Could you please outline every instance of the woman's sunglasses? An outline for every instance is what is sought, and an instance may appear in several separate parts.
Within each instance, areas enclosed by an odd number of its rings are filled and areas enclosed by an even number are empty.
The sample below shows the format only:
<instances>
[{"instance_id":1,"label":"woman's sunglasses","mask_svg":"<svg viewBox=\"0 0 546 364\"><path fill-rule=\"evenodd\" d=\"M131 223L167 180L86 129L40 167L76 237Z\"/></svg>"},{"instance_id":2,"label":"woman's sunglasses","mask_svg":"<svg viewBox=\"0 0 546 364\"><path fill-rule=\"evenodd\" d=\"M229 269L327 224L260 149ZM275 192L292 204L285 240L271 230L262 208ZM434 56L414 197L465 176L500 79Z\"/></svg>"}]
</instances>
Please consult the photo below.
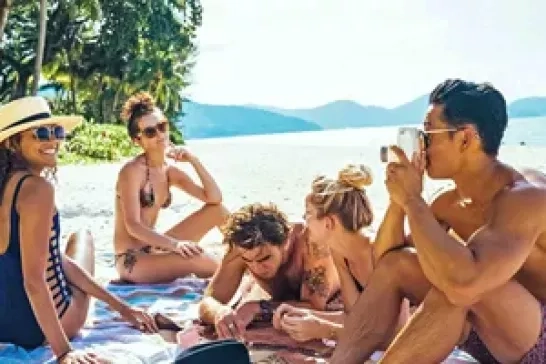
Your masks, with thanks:
<instances>
[{"instance_id":1,"label":"woman's sunglasses","mask_svg":"<svg viewBox=\"0 0 546 364\"><path fill-rule=\"evenodd\" d=\"M35 139L41 142L51 141L52 139L57 140L65 140L66 136L64 127L59 125L55 125L53 126L40 126L32 129L33 134Z\"/></svg>"},{"instance_id":2,"label":"woman's sunglasses","mask_svg":"<svg viewBox=\"0 0 546 364\"><path fill-rule=\"evenodd\" d=\"M165 133L169 130L169 125L167 121L163 122L158 123L154 126L150 126L143 128L140 132L141 134L150 139L156 137L158 132Z\"/></svg>"}]
</instances>

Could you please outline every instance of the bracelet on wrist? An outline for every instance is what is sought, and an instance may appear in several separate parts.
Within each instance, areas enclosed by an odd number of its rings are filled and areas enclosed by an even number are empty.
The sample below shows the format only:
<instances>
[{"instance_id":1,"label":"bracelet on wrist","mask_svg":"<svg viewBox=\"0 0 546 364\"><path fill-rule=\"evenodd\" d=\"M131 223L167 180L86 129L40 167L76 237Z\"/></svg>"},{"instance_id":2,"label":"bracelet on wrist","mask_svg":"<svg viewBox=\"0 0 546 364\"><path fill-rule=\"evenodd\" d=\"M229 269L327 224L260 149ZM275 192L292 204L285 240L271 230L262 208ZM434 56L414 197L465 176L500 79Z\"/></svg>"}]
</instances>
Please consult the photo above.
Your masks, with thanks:
<instances>
[{"instance_id":1,"label":"bracelet on wrist","mask_svg":"<svg viewBox=\"0 0 546 364\"><path fill-rule=\"evenodd\" d=\"M67 356L69 353L73 351L73 350L74 349L70 348L62 354L56 357L56 361L59 363L61 362L63 358Z\"/></svg>"}]
</instances>

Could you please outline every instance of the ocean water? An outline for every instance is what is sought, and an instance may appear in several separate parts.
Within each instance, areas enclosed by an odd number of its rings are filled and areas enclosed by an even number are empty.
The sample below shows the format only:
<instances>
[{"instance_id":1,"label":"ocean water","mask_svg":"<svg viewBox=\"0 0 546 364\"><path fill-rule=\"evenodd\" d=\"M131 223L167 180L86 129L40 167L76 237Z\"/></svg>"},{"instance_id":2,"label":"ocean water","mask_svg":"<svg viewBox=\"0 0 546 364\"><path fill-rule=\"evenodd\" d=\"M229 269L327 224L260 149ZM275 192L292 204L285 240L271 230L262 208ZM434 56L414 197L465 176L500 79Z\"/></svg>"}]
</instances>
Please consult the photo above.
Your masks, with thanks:
<instances>
[{"instance_id":1,"label":"ocean water","mask_svg":"<svg viewBox=\"0 0 546 364\"><path fill-rule=\"evenodd\" d=\"M305 132L276 134L258 135L188 140L189 144L196 140L199 143L215 143L220 139L225 143L248 143L296 145L322 146L326 145L339 146L353 146L376 147L380 145L387 145L395 142L398 126L389 126L387 127L373 127ZM546 117L536 117L532 118L510 119L502 143L506 146L516 146L523 145L535 147L546 147ZM415 126L420 127L422 124L412 124L404 126Z\"/></svg>"},{"instance_id":2,"label":"ocean water","mask_svg":"<svg viewBox=\"0 0 546 364\"><path fill-rule=\"evenodd\" d=\"M511 119L509 123L503 139L504 145L520 145L521 143L525 143L525 145L542 147L546 146L546 117L532 117L534 118Z\"/></svg>"}]
</instances>

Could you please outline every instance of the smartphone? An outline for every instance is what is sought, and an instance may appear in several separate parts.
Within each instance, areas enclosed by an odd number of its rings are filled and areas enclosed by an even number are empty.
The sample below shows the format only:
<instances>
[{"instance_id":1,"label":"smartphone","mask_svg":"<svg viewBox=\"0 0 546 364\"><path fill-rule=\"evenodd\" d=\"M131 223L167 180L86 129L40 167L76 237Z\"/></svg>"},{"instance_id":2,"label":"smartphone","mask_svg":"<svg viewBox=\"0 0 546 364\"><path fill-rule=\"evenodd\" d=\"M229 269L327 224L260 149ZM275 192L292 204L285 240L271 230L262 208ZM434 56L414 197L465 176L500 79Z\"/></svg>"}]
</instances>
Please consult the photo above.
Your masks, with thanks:
<instances>
[{"instance_id":1,"label":"smartphone","mask_svg":"<svg viewBox=\"0 0 546 364\"><path fill-rule=\"evenodd\" d=\"M397 135L397 146L401 148L404 152L408 159L411 160L414 153L419 151L421 147L421 134L418 128L412 127L399 127ZM394 162L399 162L395 154L386 146L382 146L380 150L380 157L381 161L385 163Z\"/></svg>"}]
</instances>

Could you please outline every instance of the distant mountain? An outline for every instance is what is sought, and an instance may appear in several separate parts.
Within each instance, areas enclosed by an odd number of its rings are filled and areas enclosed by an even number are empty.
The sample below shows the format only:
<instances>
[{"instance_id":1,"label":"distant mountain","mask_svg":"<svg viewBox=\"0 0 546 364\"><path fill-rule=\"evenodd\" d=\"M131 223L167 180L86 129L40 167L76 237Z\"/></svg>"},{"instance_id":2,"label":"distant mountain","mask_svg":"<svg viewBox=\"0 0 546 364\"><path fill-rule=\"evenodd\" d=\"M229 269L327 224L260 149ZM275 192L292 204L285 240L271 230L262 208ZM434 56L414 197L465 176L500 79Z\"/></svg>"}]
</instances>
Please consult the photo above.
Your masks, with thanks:
<instances>
[{"instance_id":1,"label":"distant mountain","mask_svg":"<svg viewBox=\"0 0 546 364\"><path fill-rule=\"evenodd\" d=\"M546 116L546 97L531 97L527 98L519 99L511 103L508 108L509 116L513 118L535 117L542 116Z\"/></svg>"},{"instance_id":2,"label":"distant mountain","mask_svg":"<svg viewBox=\"0 0 546 364\"><path fill-rule=\"evenodd\" d=\"M409 102L390 110L390 115L392 122L399 124L421 123L424 117L424 115L428 107L429 95L423 95Z\"/></svg>"},{"instance_id":3,"label":"distant mountain","mask_svg":"<svg viewBox=\"0 0 546 364\"><path fill-rule=\"evenodd\" d=\"M314 122L295 117L286 116L265 110L250 107L230 105L212 105L202 104L191 101L183 101L183 115L178 118L177 124L186 138L200 138L221 137L241 135L264 134L270 134L277 133L321 130L322 128Z\"/></svg>"},{"instance_id":4,"label":"distant mountain","mask_svg":"<svg viewBox=\"0 0 546 364\"><path fill-rule=\"evenodd\" d=\"M315 122L323 128L328 129L353 128L362 127L396 125L412 123L419 123L422 119L427 106L428 96L422 96L412 101L392 109L375 106L364 106L352 101L347 100L335 101L315 108L307 109L281 109L277 108L263 107L265 109L288 116L298 117L306 120Z\"/></svg>"},{"instance_id":5,"label":"distant mountain","mask_svg":"<svg viewBox=\"0 0 546 364\"><path fill-rule=\"evenodd\" d=\"M363 106L353 101L345 100L336 101L310 109L269 109L287 116L298 117L309 121L313 121L325 129L347 128L364 126L364 124L378 124L385 120L385 118L388 114L388 110L382 107L372 106ZM361 119L365 117L366 120Z\"/></svg>"},{"instance_id":6,"label":"distant mountain","mask_svg":"<svg viewBox=\"0 0 546 364\"><path fill-rule=\"evenodd\" d=\"M284 109L265 106L250 105L242 106L210 105L188 101L184 102L184 114L179 123L186 138L200 138L257 134L265 134L315 130L386 126L421 123L428 105L428 95L423 95L409 102L394 108L387 108L376 106L364 106L356 102L348 100L340 100L313 108L303 109ZM509 104L508 113L511 118L518 118L546 116L546 97L530 97L517 100Z\"/></svg>"},{"instance_id":7,"label":"distant mountain","mask_svg":"<svg viewBox=\"0 0 546 364\"><path fill-rule=\"evenodd\" d=\"M391 109L375 106L364 106L352 101L336 101L310 109L284 109L265 107L261 107L288 116L294 116L302 118L306 120L315 122L325 129L333 129L359 127L370 127L420 123L428 106L428 95L424 95L407 103ZM520 118L546 116L546 97L530 97L516 100L508 105L508 113L510 118Z\"/></svg>"}]
</instances>

